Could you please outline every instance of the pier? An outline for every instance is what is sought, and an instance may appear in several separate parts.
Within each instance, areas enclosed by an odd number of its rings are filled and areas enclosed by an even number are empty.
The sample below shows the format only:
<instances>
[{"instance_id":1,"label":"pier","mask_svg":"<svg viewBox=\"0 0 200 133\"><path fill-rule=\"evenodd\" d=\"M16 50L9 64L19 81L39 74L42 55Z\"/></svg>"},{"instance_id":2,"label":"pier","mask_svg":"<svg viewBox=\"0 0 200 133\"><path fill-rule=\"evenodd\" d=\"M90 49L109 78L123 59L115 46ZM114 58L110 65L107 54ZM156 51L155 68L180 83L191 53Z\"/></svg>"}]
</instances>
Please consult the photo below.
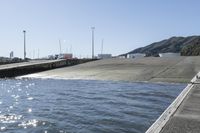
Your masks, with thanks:
<instances>
[{"instance_id":1,"label":"pier","mask_svg":"<svg viewBox=\"0 0 200 133\"><path fill-rule=\"evenodd\" d=\"M181 93L174 101L163 113L156 121L146 132L147 133L199 133L200 131L200 104L199 99L200 101L200 81L199 77L200 73L198 73Z\"/></svg>"},{"instance_id":2,"label":"pier","mask_svg":"<svg viewBox=\"0 0 200 133\"><path fill-rule=\"evenodd\" d=\"M47 70L69 66L71 66L87 62L92 61L94 60L92 59L72 59L64 60L66 59L61 59L59 60L34 60L26 62L18 63L9 64L5 65L0 65L0 78L14 77L32 73L39 72Z\"/></svg>"}]
</instances>

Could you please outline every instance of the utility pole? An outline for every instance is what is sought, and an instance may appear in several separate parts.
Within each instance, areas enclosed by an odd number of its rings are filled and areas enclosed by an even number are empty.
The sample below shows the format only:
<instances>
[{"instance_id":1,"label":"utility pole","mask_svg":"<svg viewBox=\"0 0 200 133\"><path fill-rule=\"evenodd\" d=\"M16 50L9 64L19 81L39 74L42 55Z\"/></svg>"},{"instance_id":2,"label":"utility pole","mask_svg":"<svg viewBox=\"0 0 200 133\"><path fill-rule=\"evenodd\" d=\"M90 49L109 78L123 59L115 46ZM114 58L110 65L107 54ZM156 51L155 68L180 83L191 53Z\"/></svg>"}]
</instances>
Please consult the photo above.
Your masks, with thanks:
<instances>
[{"instance_id":1,"label":"utility pole","mask_svg":"<svg viewBox=\"0 0 200 133\"><path fill-rule=\"evenodd\" d=\"M61 49L61 41L59 39L59 43L60 53L60 56L62 52Z\"/></svg>"},{"instance_id":2,"label":"utility pole","mask_svg":"<svg viewBox=\"0 0 200 133\"><path fill-rule=\"evenodd\" d=\"M24 61L26 58L26 32L27 31L23 30L24 36Z\"/></svg>"},{"instance_id":3,"label":"utility pole","mask_svg":"<svg viewBox=\"0 0 200 133\"><path fill-rule=\"evenodd\" d=\"M70 52L72 55L72 45L70 45Z\"/></svg>"},{"instance_id":4,"label":"utility pole","mask_svg":"<svg viewBox=\"0 0 200 133\"><path fill-rule=\"evenodd\" d=\"M39 58L39 48L38 50L38 60Z\"/></svg>"},{"instance_id":5,"label":"utility pole","mask_svg":"<svg viewBox=\"0 0 200 133\"><path fill-rule=\"evenodd\" d=\"M101 46L101 56L103 53L103 47L104 39L102 39Z\"/></svg>"},{"instance_id":6,"label":"utility pole","mask_svg":"<svg viewBox=\"0 0 200 133\"><path fill-rule=\"evenodd\" d=\"M35 50L33 50L33 59L35 59Z\"/></svg>"},{"instance_id":7,"label":"utility pole","mask_svg":"<svg viewBox=\"0 0 200 133\"><path fill-rule=\"evenodd\" d=\"M94 59L94 31L95 27L91 27L92 33L92 59Z\"/></svg>"}]
</instances>

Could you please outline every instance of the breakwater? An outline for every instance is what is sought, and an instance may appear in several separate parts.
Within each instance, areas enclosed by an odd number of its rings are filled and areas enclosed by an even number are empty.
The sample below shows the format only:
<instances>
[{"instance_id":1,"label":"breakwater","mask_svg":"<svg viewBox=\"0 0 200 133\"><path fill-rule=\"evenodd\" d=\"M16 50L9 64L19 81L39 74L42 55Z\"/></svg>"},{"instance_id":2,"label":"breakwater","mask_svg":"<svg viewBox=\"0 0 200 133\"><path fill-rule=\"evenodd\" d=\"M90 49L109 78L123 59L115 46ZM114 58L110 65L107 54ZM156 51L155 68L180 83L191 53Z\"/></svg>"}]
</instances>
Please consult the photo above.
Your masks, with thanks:
<instances>
[{"instance_id":1,"label":"breakwater","mask_svg":"<svg viewBox=\"0 0 200 133\"><path fill-rule=\"evenodd\" d=\"M200 69L200 57L178 57L170 58L148 57L145 58L127 59L108 59L95 61L82 64L70 67L65 67L48 71L43 72L32 75L28 75L28 77L47 78L73 79L82 79L103 80L124 81L135 82L139 81L158 82L163 82L184 83L188 83Z\"/></svg>"},{"instance_id":2,"label":"breakwater","mask_svg":"<svg viewBox=\"0 0 200 133\"><path fill-rule=\"evenodd\" d=\"M0 78L13 77L19 76L27 74L36 73L34 72L39 72L47 70L69 66L71 66L87 62L92 61L94 60L90 59L73 59L67 60L61 59L63 60L41 60L25 62L21 63L17 63L5 65L1 65L0 68Z\"/></svg>"}]
</instances>

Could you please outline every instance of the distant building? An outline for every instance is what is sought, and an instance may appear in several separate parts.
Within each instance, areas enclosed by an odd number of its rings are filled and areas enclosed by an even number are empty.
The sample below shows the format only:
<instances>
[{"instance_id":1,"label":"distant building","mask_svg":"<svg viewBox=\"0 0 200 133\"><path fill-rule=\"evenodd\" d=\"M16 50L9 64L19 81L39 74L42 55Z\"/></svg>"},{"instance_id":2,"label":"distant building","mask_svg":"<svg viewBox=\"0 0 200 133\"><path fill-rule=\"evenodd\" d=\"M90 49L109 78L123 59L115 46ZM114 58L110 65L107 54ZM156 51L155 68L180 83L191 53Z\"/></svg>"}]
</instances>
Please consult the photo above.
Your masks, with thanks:
<instances>
[{"instance_id":1,"label":"distant building","mask_svg":"<svg viewBox=\"0 0 200 133\"><path fill-rule=\"evenodd\" d=\"M159 57L175 57L180 56L180 53L173 53L167 52L169 53L159 53Z\"/></svg>"},{"instance_id":2,"label":"distant building","mask_svg":"<svg viewBox=\"0 0 200 133\"><path fill-rule=\"evenodd\" d=\"M105 59L112 58L112 54L98 54L98 58L101 59Z\"/></svg>"},{"instance_id":3,"label":"distant building","mask_svg":"<svg viewBox=\"0 0 200 133\"><path fill-rule=\"evenodd\" d=\"M131 54L129 54L128 53L127 58L141 58L146 56L146 54L142 53L135 53Z\"/></svg>"},{"instance_id":4,"label":"distant building","mask_svg":"<svg viewBox=\"0 0 200 133\"><path fill-rule=\"evenodd\" d=\"M60 54L58 57L58 59L72 59L73 58L73 54L69 53L62 53L64 54Z\"/></svg>"},{"instance_id":5,"label":"distant building","mask_svg":"<svg viewBox=\"0 0 200 133\"><path fill-rule=\"evenodd\" d=\"M118 58L122 59L127 58L127 54L122 54L116 57L117 58Z\"/></svg>"}]
</instances>

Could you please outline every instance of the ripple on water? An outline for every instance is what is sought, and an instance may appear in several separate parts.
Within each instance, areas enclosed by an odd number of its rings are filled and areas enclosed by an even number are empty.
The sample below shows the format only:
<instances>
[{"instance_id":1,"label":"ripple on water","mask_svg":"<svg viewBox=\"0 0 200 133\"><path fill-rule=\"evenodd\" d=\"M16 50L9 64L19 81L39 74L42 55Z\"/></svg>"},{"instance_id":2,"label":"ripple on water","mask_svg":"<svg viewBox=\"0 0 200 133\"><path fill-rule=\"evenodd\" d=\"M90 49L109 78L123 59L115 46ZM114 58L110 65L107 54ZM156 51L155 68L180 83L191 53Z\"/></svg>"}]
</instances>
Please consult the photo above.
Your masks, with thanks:
<instances>
[{"instance_id":1,"label":"ripple on water","mask_svg":"<svg viewBox=\"0 0 200 133\"><path fill-rule=\"evenodd\" d=\"M0 119L1 123L15 123L17 121L22 119L22 115L11 114L7 114L5 115L0 115Z\"/></svg>"},{"instance_id":2,"label":"ripple on water","mask_svg":"<svg viewBox=\"0 0 200 133\"><path fill-rule=\"evenodd\" d=\"M28 97L27 100L33 100L35 98L31 97Z\"/></svg>"},{"instance_id":3,"label":"ripple on water","mask_svg":"<svg viewBox=\"0 0 200 133\"><path fill-rule=\"evenodd\" d=\"M34 132L49 133L84 132L90 133L95 132L126 132L141 133L145 131L152 123L173 100L184 87L186 85L175 85L168 84L164 85L156 84L149 84L129 83L121 82L99 81L69 80L49 80L32 79L30 80L26 79L24 80L0 80L0 132L20 132L18 133Z\"/></svg>"}]
</instances>

